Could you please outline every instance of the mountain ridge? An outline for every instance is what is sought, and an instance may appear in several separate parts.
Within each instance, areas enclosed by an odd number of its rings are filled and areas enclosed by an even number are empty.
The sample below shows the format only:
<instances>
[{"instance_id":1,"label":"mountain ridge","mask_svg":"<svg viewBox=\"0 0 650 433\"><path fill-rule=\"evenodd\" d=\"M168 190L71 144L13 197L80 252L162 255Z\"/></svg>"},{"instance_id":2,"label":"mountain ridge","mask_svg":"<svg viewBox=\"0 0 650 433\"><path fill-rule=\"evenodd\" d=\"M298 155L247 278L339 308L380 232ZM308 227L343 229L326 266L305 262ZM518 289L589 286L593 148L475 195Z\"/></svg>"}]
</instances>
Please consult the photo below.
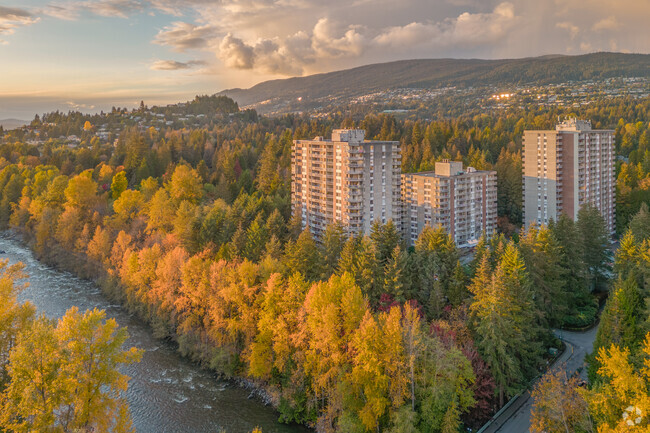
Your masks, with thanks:
<instances>
[{"instance_id":1,"label":"mountain ridge","mask_svg":"<svg viewBox=\"0 0 650 433\"><path fill-rule=\"evenodd\" d=\"M382 90L402 88L430 88L525 84L551 84L569 81L596 80L619 77L650 77L650 55L601 52L575 56L552 54L543 56L512 59L415 59L371 64L348 69L299 77L264 81L247 89L237 88L223 90L217 94L231 97L242 106L260 105L257 109L264 113L264 102L275 99L284 100L295 100L300 97L305 103L320 98L343 95L356 96Z\"/></svg>"}]
</instances>

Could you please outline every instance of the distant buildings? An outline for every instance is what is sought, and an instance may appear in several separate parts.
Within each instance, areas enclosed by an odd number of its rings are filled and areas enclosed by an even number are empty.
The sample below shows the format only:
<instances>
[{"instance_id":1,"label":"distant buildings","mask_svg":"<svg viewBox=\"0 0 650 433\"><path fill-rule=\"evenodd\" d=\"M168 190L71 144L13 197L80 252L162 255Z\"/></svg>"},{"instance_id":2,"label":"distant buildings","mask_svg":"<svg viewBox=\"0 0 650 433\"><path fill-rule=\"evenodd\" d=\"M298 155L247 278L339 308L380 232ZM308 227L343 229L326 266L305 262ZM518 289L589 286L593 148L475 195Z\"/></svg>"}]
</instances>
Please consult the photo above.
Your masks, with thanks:
<instances>
[{"instance_id":1,"label":"distant buildings","mask_svg":"<svg viewBox=\"0 0 650 433\"><path fill-rule=\"evenodd\" d=\"M496 227L496 173L492 171L478 171L470 167L464 170L461 162L436 162L435 172L401 174L400 142L366 141L362 130L334 130L330 141L318 136L312 140L294 140L292 151L292 210L301 216L303 229L308 227L317 240L321 238L328 224L337 221L341 222L350 234L368 234L374 221L385 223L391 219L404 234L408 244L412 245L424 227L441 225L453 236L459 246L469 246L475 243L483 232L491 235Z\"/></svg>"},{"instance_id":2,"label":"distant buildings","mask_svg":"<svg viewBox=\"0 0 650 433\"><path fill-rule=\"evenodd\" d=\"M524 131L523 142L523 210L525 223L536 222L544 225L551 219L556 219L563 212L575 220L580 207L587 202L599 209L610 231L614 230L615 215L614 142L614 130L592 130L590 122L573 118L558 124L555 130Z\"/></svg>"},{"instance_id":3,"label":"distant buildings","mask_svg":"<svg viewBox=\"0 0 650 433\"><path fill-rule=\"evenodd\" d=\"M402 191L403 203L402 226L405 238L409 245L413 245L425 226L434 227L440 225L450 233L459 247L474 245L484 231L488 236L495 232L497 211L496 171L480 171L468 166L464 171L462 162L445 161L435 163L435 172L402 174Z\"/></svg>"},{"instance_id":4,"label":"distant buildings","mask_svg":"<svg viewBox=\"0 0 650 433\"><path fill-rule=\"evenodd\" d=\"M391 219L400 227L400 188L401 158L399 142L383 141L366 141L364 130L350 130L342 129L333 131L331 141L318 136L312 140L294 140L292 151L292 211L301 215L303 228L308 227L315 238L321 238L328 224L337 221L341 222L347 229L350 234L369 233L373 220L385 223Z\"/></svg>"}]
</instances>

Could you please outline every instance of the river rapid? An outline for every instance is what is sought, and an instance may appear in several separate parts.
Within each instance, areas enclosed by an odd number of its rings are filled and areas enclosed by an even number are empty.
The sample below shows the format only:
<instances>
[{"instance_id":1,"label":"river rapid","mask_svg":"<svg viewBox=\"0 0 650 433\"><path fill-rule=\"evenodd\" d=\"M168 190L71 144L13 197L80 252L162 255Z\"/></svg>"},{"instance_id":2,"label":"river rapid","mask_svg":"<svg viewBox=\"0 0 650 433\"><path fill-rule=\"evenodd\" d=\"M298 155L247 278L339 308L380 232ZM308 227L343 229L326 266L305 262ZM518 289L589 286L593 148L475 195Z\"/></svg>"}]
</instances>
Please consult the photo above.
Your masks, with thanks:
<instances>
[{"instance_id":1,"label":"river rapid","mask_svg":"<svg viewBox=\"0 0 650 433\"><path fill-rule=\"evenodd\" d=\"M138 433L215 433L223 429L228 433L247 433L257 426L261 427L264 433L305 433L311 430L295 425L285 425L277 422L278 414L270 406L266 406L258 399L249 397L250 391L238 387L228 382L219 380L215 374L201 368L180 356L171 343L155 339L148 326L119 305L111 302L104 296L97 285L39 262L25 245L6 234L1 234L0 239L0 259L8 259L10 264L21 262L25 264L29 285L19 296L20 301L30 301L36 306L38 313L53 318L60 318L71 306L77 306L80 311L96 308L105 310L108 318L114 318L120 326L128 328L129 338L125 347L135 346L144 350L142 362L121 368L123 372L131 377L127 397L135 427Z\"/></svg>"}]
</instances>

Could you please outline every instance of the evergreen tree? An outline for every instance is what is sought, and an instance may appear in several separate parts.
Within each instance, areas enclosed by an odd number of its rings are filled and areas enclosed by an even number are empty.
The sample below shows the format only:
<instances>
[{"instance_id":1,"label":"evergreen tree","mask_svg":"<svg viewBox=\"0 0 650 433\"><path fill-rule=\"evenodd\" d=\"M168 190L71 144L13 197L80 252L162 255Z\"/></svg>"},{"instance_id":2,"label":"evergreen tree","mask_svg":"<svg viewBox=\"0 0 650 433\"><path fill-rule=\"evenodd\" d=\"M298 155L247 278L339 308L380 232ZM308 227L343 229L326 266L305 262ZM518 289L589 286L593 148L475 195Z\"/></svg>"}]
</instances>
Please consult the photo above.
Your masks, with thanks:
<instances>
[{"instance_id":1,"label":"evergreen tree","mask_svg":"<svg viewBox=\"0 0 650 433\"><path fill-rule=\"evenodd\" d=\"M610 258L609 251L609 236L603 219L598 209L589 204L584 204L579 211L576 226L582 242L583 262L585 263L589 284L593 291L599 283L606 281L609 268L608 263Z\"/></svg>"},{"instance_id":2,"label":"evergreen tree","mask_svg":"<svg viewBox=\"0 0 650 433\"><path fill-rule=\"evenodd\" d=\"M650 238L650 212L648 208L648 203L643 202L638 213L634 216L630 222L629 227L630 230L636 239L640 241Z\"/></svg>"},{"instance_id":3,"label":"evergreen tree","mask_svg":"<svg viewBox=\"0 0 650 433\"><path fill-rule=\"evenodd\" d=\"M335 222L328 225L324 234L321 248L323 260L323 278L327 279L336 272L343 248L347 239L347 235L343 226L339 222Z\"/></svg>"},{"instance_id":4,"label":"evergreen tree","mask_svg":"<svg viewBox=\"0 0 650 433\"><path fill-rule=\"evenodd\" d=\"M642 341L644 333L645 305L635 278L632 274L625 280L619 279L615 284L602 314L600 323L594 344L593 354L597 354L601 348L606 348L612 345L629 348L635 354ZM596 357L592 355L589 364L589 374L592 381L598 381L597 371L601 367Z\"/></svg>"},{"instance_id":5,"label":"evergreen tree","mask_svg":"<svg viewBox=\"0 0 650 433\"><path fill-rule=\"evenodd\" d=\"M470 290L474 296L470 309L475 334L477 348L484 360L488 363L495 379L500 405L504 404L505 398L511 396L523 388L528 380L536 374L536 368L541 356L540 338L541 332L536 320L536 314L525 266L515 246L509 242L495 270L491 269L488 260L485 256L470 286Z\"/></svg>"},{"instance_id":6,"label":"evergreen tree","mask_svg":"<svg viewBox=\"0 0 650 433\"><path fill-rule=\"evenodd\" d=\"M448 301L452 291L456 291L460 282L455 279L460 276L456 271L459 260L459 254L453 239L441 226L435 228L425 227L416 242L415 247L416 260L418 264L416 273L414 277L418 292L417 300L424 305L428 316L435 317L440 315L444 306Z\"/></svg>"},{"instance_id":7,"label":"evergreen tree","mask_svg":"<svg viewBox=\"0 0 650 433\"><path fill-rule=\"evenodd\" d=\"M286 237L287 225L279 210L276 207L270 214L266 222L266 230L269 235L275 235L279 241L283 241Z\"/></svg>"},{"instance_id":8,"label":"evergreen tree","mask_svg":"<svg viewBox=\"0 0 650 433\"><path fill-rule=\"evenodd\" d=\"M379 265L384 266L388 261L393 253L394 249L401 243L401 237L395 225L391 219L387 223L382 225L379 221L374 221L372 225L370 237L374 245Z\"/></svg>"},{"instance_id":9,"label":"evergreen tree","mask_svg":"<svg viewBox=\"0 0 650 433\"><path fill-rule=\"evenodd\" d=\"M573 294L573 299L568 303L571 305L579 305L585 299L590 298L590 293L584 261L584 244L573 220L562 212L557 222L549 226L551 233L558 243L560 248L559 253L559 263L563 270L566 288L569 294Z\"/></svg>"},{"instance_id":10,"label":"evergreen tree","mask_svg":"<svg viewBox=\"0 0 650 433\"><path fill-rule=\"evenodd\" d=\"M391 256L384 267L383 289L383 293L391 295L395 301L402 302L406 300L405 293L405 287L404 276L407 257L398 244L394 249Z\"/></svg>"},{"instance_id":11,"label":"evergreen tree","mask_svg":"<svg viewBox=\"0 0 650 433\"><path fill-rule=\"evenodd\" d=\"M291 274L298 272L308 281L316 281L321 275L321 258L317 247L310 233L309 229L305 229L295 242L289 241L286 246L285 251L285 262L288 269Z\"/></svg>"},{"instance_id":12,"label":"evergreen tree","mask_svg":"<svg viewBox=\"0 0 650 433\"><path fill-rule=\"evenodd\" d=\"M554 327L561 327L569 311L576 307L570 304L571 298L565 286L564 270L560 263L560 247L547 227L538 228L532 223L526 232L522 231L520 238L519 249L526 264L526 268L531 280L531 285L538 310L543 313L545 322Z\"/></svg>"},{"instance_id":13,"label":"evergreen tree","mask_svg":"<svg viewBox=\"0 0 650 433\"><path fill-rule=\"evenodd\" d=\"M260 213L247 229L246 236L247 240L244 250L245 257L254 262L258 261L262 254L266 245L268 238L268 234L264 225L263 222L262 214Z\"/></svg>"}]
</instances>

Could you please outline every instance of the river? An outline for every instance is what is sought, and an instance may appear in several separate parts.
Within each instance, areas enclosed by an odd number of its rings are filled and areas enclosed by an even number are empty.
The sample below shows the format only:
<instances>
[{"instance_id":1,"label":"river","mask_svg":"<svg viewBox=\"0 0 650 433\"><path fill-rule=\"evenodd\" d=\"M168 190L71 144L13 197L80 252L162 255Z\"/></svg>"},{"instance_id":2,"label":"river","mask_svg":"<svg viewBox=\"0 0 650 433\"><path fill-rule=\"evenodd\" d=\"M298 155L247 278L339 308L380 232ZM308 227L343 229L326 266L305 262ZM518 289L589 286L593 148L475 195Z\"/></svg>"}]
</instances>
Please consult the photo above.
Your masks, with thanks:
<instances>
[{"instance_id":1,"label":"river","mask_svg":"<svg viewBox=\"0 0 650 433\"><path fill-rule=\"evenodd\" d=\"M148 326L129 313L119 305L109 301L96 284L76 277L70 273L57 270L38 261L29 249L19 242L5 235L0 235L0 259L8 259L10 263L23 262L30 286L21 293L19 300L32 302L40 313L52 318L61 317L71 306L76 306L82 311L95 308L106 310L107 317L115 318L119 325L127 327L130 337L125 346L135 346L144 350L142 362L123 367L122 371L131 377L127 397L131 410L134 425L138 433L218 433L222 427L228 433L247 433L257 426L261 427L264 433L302 433L311 431L301 426L280 424L277 420L278 414L271 407L265 406L257 399L248 397L250 392L216 378L214 374L201 368L185 359L176 353L172 344L154 338Z\"/></svg>"}]
</instances>

